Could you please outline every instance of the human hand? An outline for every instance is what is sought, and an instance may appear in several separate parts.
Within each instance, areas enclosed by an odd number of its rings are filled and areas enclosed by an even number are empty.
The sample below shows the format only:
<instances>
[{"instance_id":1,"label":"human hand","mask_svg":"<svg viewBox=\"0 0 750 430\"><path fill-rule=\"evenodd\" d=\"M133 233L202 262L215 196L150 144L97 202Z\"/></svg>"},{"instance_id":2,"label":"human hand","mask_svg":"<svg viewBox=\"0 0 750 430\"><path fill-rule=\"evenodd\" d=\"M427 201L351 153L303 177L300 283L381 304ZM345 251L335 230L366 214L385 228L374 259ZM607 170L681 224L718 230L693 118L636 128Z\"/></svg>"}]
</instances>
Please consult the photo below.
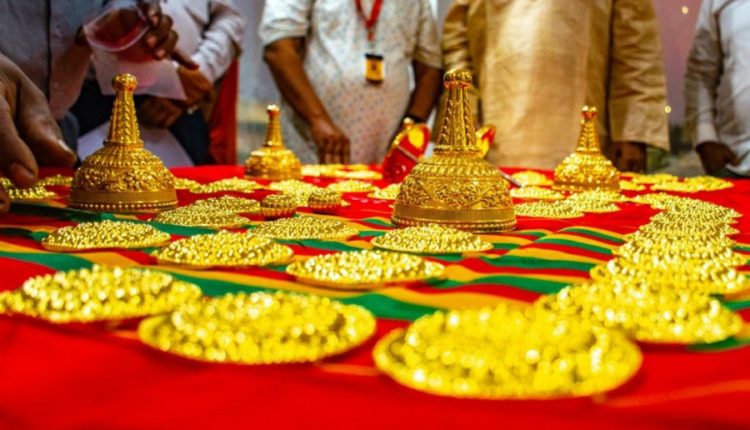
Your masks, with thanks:
<instances>
[{"instance_id":1,"label":"human hand","mask_svg":"<svg viewBox=\"0 0 750 430\"><path fill-rule=\"evenodd\" d=\"M0 171L10 179L16 186L23 187L31 186L36 182L38 171L38 162L45 165L72 166L77 157L63 142L61 133L50 111L45 96L25 74L8 58L0 54ZM0 213L6 213L10 207L8 197L4 189L0 185Z\"/></svg>"},{"instance_id":2,"label":"human hand","mask_svg":"<svg viewBox=\"0 0 750 430\"><path fill-rule=\"evenodd\" d=\"M149 97L139 104L138 109L138 116L140 121L143 126L154 128L166 129L172 126L183 113L183 109L173 101L168 99L155 97Z\"/></svg>"},{"instance_id":3,"label":"human hand","mask_svg":"<svg viewBox=\"0 0 750 430\"><path fill-rule=\"evenodd\" d=\"M737 156L733 153L729 147L721 143L710 141L699 143L696 148L701 160L705 173L712 174L718 172L728 164L735 165L739 163Z\"/></svg>"},{"instance_id":4,"label":"human hand","mask_svg":"<svg viewBox=\"0 0 750 430\"><path fill-rule=\"evenodd\" d=\"M319 162L323 164L334 164L339 163L348 164L350 155L350 143L349 138L336 127L331 120L326 118L314 121L310 125L311 132L313 140L318 149Z\"/></svg>"},{"instance_id":5,"label":"human hand","mask_svg":"<svg viewBox=\"0 0 750 430\"><path fill-rule=\"evenodd\" d=\"M610 149L610 158L617 169L623 172L634 172L639 173L645 171L647 159L646 147L644 143L625 141L619 141L617 142L612 142Z\"/></svg>"},{"instance_id":6,"label":"human hand","mask_svg":"<svg viewBox=\"0 0 750 430\"><path fill-rule=\"evenodd\" d=\"M184 67L178 67L178 74L186 96L186 100L178 102L187 110L193 109L201 102L207 99L213 87L212 83L203 74L200 70L191 70Z\"/></svg>"}]
</instances>

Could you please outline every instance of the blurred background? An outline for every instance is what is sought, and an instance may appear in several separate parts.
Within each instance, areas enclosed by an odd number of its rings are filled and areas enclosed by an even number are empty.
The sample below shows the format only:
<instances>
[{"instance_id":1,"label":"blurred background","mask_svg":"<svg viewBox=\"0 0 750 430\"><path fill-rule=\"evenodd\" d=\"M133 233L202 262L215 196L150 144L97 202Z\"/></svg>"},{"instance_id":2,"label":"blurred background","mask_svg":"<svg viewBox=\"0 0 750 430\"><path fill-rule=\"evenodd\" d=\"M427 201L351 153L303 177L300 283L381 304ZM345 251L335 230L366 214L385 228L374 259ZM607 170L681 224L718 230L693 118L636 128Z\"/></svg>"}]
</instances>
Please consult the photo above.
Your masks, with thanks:
<instances>
[{"instance_id":1,"label":"blurred background","mask_svg":"<svg viewBox=\"0 0 750 430\"><path fill-rule=\"evenodd\" d=\"M701 0L653 0L660 23L665 72L667 76L668 96L668 104L665 108L670 120L672 153L669 158L669 165L662 171L688 176L702 173L699 160L694 154L683 133L682 126L684 115L683 86L686 61L691 44ZM279 96L270 74L262 59L262 46L257 33L265 0L233 0L246 15L248 23L240 69L240 103L238 109L238 161L243 161L251 151L261 145L264 137L266 119L265 106L270 103L277 103ZM432 0L433 10L440 26L452 0Z\"/></svg>"}]
</instances>

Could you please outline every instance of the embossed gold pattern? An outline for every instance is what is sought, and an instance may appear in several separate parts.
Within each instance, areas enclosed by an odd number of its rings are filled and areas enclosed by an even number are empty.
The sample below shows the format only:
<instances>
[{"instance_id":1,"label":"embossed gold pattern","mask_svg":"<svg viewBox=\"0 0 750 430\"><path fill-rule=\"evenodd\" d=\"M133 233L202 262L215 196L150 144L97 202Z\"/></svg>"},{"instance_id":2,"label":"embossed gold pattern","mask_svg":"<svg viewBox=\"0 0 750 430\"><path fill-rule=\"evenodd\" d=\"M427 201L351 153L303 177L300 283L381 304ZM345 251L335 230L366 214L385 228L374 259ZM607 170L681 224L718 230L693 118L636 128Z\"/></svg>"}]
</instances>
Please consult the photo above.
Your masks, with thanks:
<instances>
[{"instance_id":1,"label":"embossed gold pattern","mask_svg":"<svg viewBox=\"0 0 750 430\"><path fill-rule=\"evenodd\" d=\"M311 193L308 198L307 205L309 209L316 213L327 214L332 214L337 212L345 205L339 192L329 189L321 189Z\"/></svg>"},{"instance_id":2,"label":"embossed gold pattern","mask_svg":"<svg viewBox=\"0 0 750 430\"><path fill-rule=\"evenodd\" d=\"M105 221L83 223L73 226L62 227L42 239L41 243L44 248L55 251L71 252L95 249L124 248L141 248L162 246L170 241L170 235L160 231L147 224L122 221L117 221L103 220Z\"/></svg>"},{"instance_id":3,"label":"embossed gold pattern","mask_svg":"<svg viewBox=\"0 0 750 430\"><path fill-rule=\"evenodd\" d=\"M596 119L597 113L596 109L585 106L582 111L581 133L575 152L567 157L554 171L555 189L570 191L581 191L594 189L613 190L619 190L619 182L620 174L608 159L602 154L598 135L596 131Z\"/></svg>"},{"instance_id":4,"label":"embossed gold pattern","mask_svg":"<svg viewBox=\"0 0 750 430\"><path fill-rule=\"evenodd\" d=\"M268 120L267 132L264 145L259 149L253 151L245 163L245 173L247 177L260 179L275 180L298 179L302 177L301 163L295 154L284 146L279 117L280 113L279 107L275 105L269 105L267 108Z\"/></svg>"},{"instance_id":5,"label":"embossed gold pattern","mask_svg":"<svg viewBox=\"0 0 750 430\"><path fill-rule=\"evenodd\" d=\"M0 180L0 184L6 191L11 201L40 200L48 199L58 197L55 193L48 190L42 186L38 185L27 188L17 188L9 179L2 177Z\"/></svg>"},{"instance_id":6,"label":"embossed gold pattern","mask_svg":"<svg viewBox=\"0 0 750 430\"><path fill-rule=\"evenodd\" d=\"M260 213L266 220L275 220L283 218L293 217L296 212L298 204L295 196L284 194L276 194L266 196L261 203L260 208Z\"/></svg>"},{"instance_id":7,"label":"embossed gold pattern","mask_svg":"<svg viewBox=\"0 0 750 430\"><path fill-rule=\"evenodd\" d=\"M492 244L471 233L447 227L436 225L410 227L389 231L384 235L373 239L371 243L376 247L393 251L414 253L433 254L456 254L482 252L493 248Z\"/></svg>"},{"instance_id":8,"label":"embossed gold pattern","mask_svg":"<svg viewBox=\"0 0 750 430\"><path fill-rule=\"evenodd\" d=\"M128 74L124 74L114 77L113 84L116 94L108 136L103 147L89 156L75 173L70 196L70 207L97 211L130 212L159 210L176 206L177 200L174 185L174 177L164 166L160 159L145 149L140 137L133 98L133 92L137 85L136 78Z\"/></svg>"},{"instance_id":9,"label":"embossed gold pattern","mask_svg":"<svg viewBox=\"0 0 750 430\"><path fill-rule=\"evenodd\" d=\"M219 228L227 228L238 227L249 223L248 219L238 215L232 211L216 209L208 205L190 205L163 212L154 217L151 222L192 227Z\"/></svg>"},{"instance_id":10,"label":"embossed gold pattern","mask_svg":"<svg viewBox=\"0 0 750 430\"><path fill-rule=\"evenodd\" d=\"M399 227L433 224L440 224L470 231L481 232L507 231L515 228L516 221L507 182L503 179L499 170L484 160L477 145L472 115L469 106L467 90L473 79L468 71L455 70L446 73L444 82L448 95L446 99L445 115L433 156L417 165L402 184L398 197L394 205L393 222Z\"/></svg>"},{"instance_id":11,"label":"embossed gold pattern","mask_svg":"<svg viewBox=\"0 0 750 430\"><path fill-rule=\"evenodd\" d=\"M284 240L306 240L310 239L321 240L344 240L359 233L357 230L338 220L334 219L322 218L314 216L300 216L295 218L285 218L270 222L263 223L253 230L253 234Z\"/></svg>"}]
</instances>

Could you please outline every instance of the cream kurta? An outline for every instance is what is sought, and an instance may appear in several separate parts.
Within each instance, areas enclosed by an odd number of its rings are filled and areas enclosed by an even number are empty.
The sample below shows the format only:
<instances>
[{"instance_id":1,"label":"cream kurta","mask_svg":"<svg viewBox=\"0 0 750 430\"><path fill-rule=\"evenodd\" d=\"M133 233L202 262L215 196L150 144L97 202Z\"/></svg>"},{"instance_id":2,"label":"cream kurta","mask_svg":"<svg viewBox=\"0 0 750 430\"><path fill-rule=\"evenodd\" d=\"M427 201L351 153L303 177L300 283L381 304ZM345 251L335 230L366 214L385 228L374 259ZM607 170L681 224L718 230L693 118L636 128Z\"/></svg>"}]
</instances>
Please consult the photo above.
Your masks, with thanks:
<instances>
[{"instance_id":1,"label":"cream kurta","mask_svg":"<svg viewBox=\"0 0 750 430\"><path fill-rule=\"evenodd\" d=\"M605 145L610 141L638 141L668 150L668 131L665 111L666 93L657 23L651 0L456 0L447 17L443 42L445 69L460 67L472 70L479 95L479 112L481 123L497 125L497 144L488 157L495 163L510 166L553 168L574 149L579 131L580 109L586 104L599 108L599 132Z\"/></svg>"}]
</instances>

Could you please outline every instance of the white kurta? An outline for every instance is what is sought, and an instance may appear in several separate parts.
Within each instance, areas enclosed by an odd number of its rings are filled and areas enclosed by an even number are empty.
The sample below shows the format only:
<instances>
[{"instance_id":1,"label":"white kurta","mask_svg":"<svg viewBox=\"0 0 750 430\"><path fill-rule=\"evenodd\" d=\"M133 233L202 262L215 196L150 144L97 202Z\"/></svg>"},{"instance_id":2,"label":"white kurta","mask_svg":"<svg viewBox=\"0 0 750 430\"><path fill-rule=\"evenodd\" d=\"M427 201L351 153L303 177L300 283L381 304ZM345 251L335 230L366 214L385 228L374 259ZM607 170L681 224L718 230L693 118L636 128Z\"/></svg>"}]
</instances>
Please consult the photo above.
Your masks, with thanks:
<instances>
[{"instance_id":1,"label":"white kurta","mask_svg":"<svg viewBox=\"0 0 750 430\"><path fill-rule=\"evenodd\" d=\"M689 58L686 79L686 125L694 146L704 142L713 141L728 145L741 161L738 166L725 166L730 170L745 176L750 175L750 0L704 0L698 20L694 43Z\"/></svg>"},{"instance_id":2,"label":"white kurta","mask_svg":"<svg viewBox=\"0 0 750 430\"><path fill-rule=\"evenodd\" d=\"M365 26L358 13L354 0L273 0L266 3L259 33L264 45L286 38L303 38L307 41L304 68L315 92L334 122L351 141L351 163L380 163L390 142L407 110L410 97L410 66L413 60L439 69L441 65L438 38L434 19L428 0L412 0L406 1L384 0L377 26L372 50L368 44ZM282 103L282 125L286 144L306 163L318 163L317 150L310 137L308 126L287 103ZM364 76L364 54L371 51L385 56L386 79L380 86L367 83ZM363 8L366 15L372 10L373 0L362 0Z\"/></svg>"}]
</instances>

